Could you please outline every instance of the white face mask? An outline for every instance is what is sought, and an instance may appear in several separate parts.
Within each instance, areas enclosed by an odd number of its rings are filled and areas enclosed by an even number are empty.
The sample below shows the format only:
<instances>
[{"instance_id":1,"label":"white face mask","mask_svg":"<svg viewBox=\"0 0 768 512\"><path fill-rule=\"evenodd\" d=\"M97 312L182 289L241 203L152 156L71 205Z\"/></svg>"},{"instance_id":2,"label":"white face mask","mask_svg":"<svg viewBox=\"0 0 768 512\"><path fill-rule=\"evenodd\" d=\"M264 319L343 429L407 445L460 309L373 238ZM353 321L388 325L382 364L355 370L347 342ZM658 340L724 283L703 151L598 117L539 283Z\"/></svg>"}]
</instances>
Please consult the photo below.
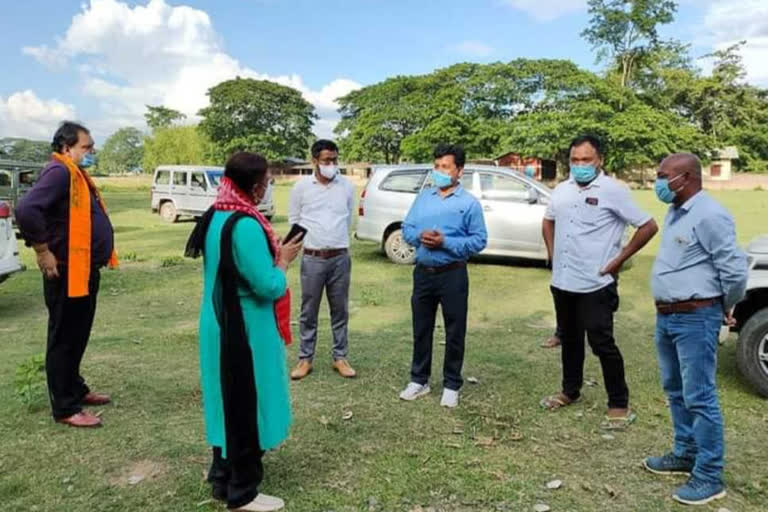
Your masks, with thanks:
<instances>
[{"instance_id":1,"label":"white face mask","mask_svg":"<svg viewBox=\"0 0 768 512\"><path fill-rule=\"evenodd\" d=\"M329 165L325 166L321 165L320 164L319 169L320 174L326 179L331 180L337 175L338 169L337 165Z\"/></svg>"}]
</instances>

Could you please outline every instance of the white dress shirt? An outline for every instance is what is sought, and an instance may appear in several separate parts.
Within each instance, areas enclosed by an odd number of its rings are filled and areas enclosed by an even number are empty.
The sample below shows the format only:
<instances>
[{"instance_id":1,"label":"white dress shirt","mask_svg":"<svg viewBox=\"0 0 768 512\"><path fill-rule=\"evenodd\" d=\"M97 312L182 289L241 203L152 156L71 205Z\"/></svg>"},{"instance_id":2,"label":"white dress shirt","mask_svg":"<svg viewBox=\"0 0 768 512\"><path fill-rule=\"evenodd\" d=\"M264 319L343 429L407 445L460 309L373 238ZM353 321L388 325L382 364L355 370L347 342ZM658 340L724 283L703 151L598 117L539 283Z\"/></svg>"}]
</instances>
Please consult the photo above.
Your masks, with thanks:
<instances>
[{"instance_id":1,"label":"white dress shirt","mask_svg":"<svg viewBox=\"0 0 768 512\"><path fill-rule=\"evenodd\" d=\"M327 185L322 184L314 174L310 176L304 176L296 183L291 191L289 209L289 223L294 224L299 224L308 230L304 240L304 248L317 250L324 249L340 249L349 247L349 232L352 225L356 191L354 185L345 177L339 174Z\"/></svg>"},{"instance_id":2,"label":"white dress shirt","mask_svg":"<svg viewBox=\"0 0 768 512\"><path fill-rule=\"evenodd\" d=\"M552 287L570 292L587 293L603 288L615 280L611 274L600 275L601 269L620 253L623 234L627 225L638 227L653 219L650 215L640 209L633 200L628 187L602 173L586 187L579 186L572 178L559 184L554 191L543 218L555 221L555 231L552 268Z\"/></svg>"}]
</instances>

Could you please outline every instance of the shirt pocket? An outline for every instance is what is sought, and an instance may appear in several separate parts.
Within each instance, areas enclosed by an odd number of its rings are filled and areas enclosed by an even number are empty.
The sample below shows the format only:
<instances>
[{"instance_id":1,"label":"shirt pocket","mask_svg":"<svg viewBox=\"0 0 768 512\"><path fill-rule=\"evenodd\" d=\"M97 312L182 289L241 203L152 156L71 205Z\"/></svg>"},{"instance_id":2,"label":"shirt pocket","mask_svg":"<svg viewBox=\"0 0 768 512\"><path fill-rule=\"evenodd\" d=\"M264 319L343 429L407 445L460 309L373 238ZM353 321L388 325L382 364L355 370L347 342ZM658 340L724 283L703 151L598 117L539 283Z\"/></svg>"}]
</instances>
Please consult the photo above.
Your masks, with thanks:
<instances>
[{"instance_id":1,"label":"shirt pocket","mask_svg":"<svg viewBox=\"0 0 768 512\"><path fill-rule=\"evenodd\" d=\"M676 269L684 266L686 262L696 250L698 243L695 233L691 230L683 233L674 235L671 241L671 249L672 253L670 258L670 262Z\"/></svg>"},{"instance_id":2,"label":"shirt pocket","mask_svg":"<svg viewBox=\"0 0 768 512\"><path fill-rule=\"evenodd\" d=\"M580 221L584 224L592 226L598 224L599 221L602 215L602 209L599 205L591 204L584 202L579 210Z\"/></svg>"}]
</instances>

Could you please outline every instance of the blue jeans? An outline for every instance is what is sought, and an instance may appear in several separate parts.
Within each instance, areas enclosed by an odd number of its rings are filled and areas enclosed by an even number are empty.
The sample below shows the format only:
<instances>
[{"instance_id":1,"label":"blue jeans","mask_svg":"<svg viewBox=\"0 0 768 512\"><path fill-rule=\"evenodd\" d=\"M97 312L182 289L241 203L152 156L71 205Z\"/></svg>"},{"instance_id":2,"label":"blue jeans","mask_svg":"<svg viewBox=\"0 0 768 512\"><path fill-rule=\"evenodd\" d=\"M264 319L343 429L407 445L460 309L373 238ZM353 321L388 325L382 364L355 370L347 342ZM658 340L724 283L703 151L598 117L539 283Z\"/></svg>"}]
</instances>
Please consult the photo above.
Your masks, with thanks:
<instances>
[{"instance_id":1,"label":"blue jeans","mask_svg":"<svg viewBox=\"0 0 768 512\"><path fill-rule=\"evenodd\" d=\"M720 303L688 313L657 315L656 340L662 384L668 398L674 430L674 455L695 459L692 476L708 482L722 483L724 455L723 421L715 383L717 360L718 334L723 321L723 311Z\"/></svg>"}]
</instances>

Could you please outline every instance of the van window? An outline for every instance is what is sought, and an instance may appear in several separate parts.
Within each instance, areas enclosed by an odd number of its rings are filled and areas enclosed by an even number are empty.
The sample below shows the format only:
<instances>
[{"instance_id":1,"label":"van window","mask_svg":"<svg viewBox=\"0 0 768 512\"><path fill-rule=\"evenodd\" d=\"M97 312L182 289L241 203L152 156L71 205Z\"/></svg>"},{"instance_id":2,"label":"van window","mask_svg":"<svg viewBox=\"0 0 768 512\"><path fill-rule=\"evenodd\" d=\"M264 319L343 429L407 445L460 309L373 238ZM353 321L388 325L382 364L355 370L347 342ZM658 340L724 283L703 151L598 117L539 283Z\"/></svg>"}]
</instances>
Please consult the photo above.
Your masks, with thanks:
<instances>
[{"instance_id":1,"label":"van window","mask_svg":"<svg viewBox=\"0 0 768 512\"><path fill-rule=\"evenodd\" d=\"M528 187L522 182L514 178L495 173L480 173L480 180L482 195L483 199L507 201L520 202L525 201L528 195L527 190Z\"/></svg>"},{"instance_id":2,"label":"van window","mask_svg":"<svg viewBox=\"0 0 768 512\"><path fill-rule=\"evenodd\" d=\"M159 171L156 175L155 184L160 185L169 185L170 183L170 171Z\"/></svg>"},{"instance_id":3,"label":"van window","mask_svg":"<svg viewBox=\"0 0 768 512\"><path fill-rule=\"evenodd\" d=\"M0 186L4 187L9 186L11 186L11 177L9 172L8 171L0 170Z\"/></svg>"},{"instance_id":4,"label":"van window","mask_svg":"<svg viewBox=\"0 0 768 512\"><path fill-rule=\"evenodd\" d=\"M187 186L187 171L173 171L173 185L178 186Z\"/></svg>"},{"instance_id":5,"label":"van window","mask_svg":"<svg viewBox=\"0 0 768 512\"><path fill-rule=\"evenodd\" d=\"M191 174L191 187L198 189L207 190L207 185L203 171L196 171Z\"/></svg>"},{"instance_id":6,"label":"van window","mask_svg":"<svg viewBox=\"0 0 768 512\"><path fill-rule=\"evenodd\" d=\"M427 170L407 170L403 171L395 171L389 174L384 180L380 186L380 190L407 193L418 193L421 189L422 185L427 174Z\"/></svg>"}]
</instances>

